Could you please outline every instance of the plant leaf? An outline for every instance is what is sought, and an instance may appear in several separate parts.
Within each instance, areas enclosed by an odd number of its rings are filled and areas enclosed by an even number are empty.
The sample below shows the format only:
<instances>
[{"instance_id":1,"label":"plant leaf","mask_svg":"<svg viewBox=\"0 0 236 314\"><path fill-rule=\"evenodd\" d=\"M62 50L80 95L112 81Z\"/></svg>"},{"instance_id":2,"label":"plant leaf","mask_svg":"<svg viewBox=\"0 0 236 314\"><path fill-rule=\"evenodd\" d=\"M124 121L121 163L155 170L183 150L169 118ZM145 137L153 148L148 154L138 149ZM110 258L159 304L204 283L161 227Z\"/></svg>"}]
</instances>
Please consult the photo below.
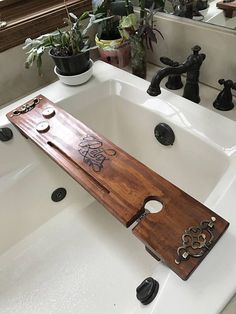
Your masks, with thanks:
<instances>
[{"instance_id":1,"label":"plant leaf","mask_svg":"<svg viewBox=\"0 0 236 314\"><path fill-rule=\"evenodd\" d=\"M78 19L76 15L74 13L70 12L69 15L74 21L77 21Z\"/></svg>"},{"instance_id":2,"label":"plant leaf","mask_svg":"<svg viewBox=\"0 0 236 314\"><path fill-rule=\"evenodd\" d=\"M85 11L79 18L78 20L81 21L88 18L89 16L89 12L87 11Z\"/></svg>"},{"instance_id":3,"label":"plant leaf","mask_svg":"<svg viewBox=\"0 0 236 314\"><path fill-rule=\"evenodd\" d=\"M164 36L163 35L158 29L154 28L153 29L153 30L159 33L163 40L164 40Z\"/></svg>"}]
</instances>

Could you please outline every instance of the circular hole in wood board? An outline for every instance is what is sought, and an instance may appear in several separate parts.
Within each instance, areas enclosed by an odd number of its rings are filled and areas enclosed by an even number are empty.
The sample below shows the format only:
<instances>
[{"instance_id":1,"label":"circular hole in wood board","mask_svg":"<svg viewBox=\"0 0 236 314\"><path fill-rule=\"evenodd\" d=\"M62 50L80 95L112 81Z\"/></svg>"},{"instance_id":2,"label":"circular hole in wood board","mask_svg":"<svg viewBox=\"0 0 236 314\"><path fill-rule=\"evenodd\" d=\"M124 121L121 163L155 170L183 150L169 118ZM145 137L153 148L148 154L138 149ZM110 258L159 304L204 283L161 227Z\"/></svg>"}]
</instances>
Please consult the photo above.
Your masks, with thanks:
<instances>
[{"instance_id":1,"label":"circular hole in wood board","mask_svg":"<svg viewBox=\"0 0 236 314\"><path fill-rule=\"evenodd\" d=\"M163 207L163 205L160 201L153 199L154 200L149 200L145 203L144 208L150 212L151 213L157 213L161 211Z\"/></svg>"}]
</instances>

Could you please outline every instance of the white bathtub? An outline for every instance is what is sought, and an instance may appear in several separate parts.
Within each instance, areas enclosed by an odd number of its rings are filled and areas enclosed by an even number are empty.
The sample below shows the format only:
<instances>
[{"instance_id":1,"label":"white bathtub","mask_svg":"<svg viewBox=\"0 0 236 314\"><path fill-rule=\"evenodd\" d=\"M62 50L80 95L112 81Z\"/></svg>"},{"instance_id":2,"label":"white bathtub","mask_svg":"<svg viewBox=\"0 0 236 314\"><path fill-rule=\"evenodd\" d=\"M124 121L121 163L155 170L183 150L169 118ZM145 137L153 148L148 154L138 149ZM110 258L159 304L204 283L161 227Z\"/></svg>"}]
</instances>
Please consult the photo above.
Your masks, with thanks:
<instances>
[{"instance_id":1,"label":"white bathtub","mask_svg":"<svg viewBox=\"0 0 236 314\"><path fill-rule=\"evenodd\" d=\"M236 212L234 208L236 180L235 162L236 126L233 122L171 93L163 91L160 97L153 98L146 94L147 82L101 62L96 62L94 68L94 77L85 85L78 87L69 87L57 82L18 101L1 111L0 118L0 127L9 126L14 132L14 139L0 144L0 313L51 313L108 314L155 313L162 314L171 313L180 314L195 313L208 314L220 312L235 292L236 265L235 261ZM6 119L5 113L41 93L95 130L110 139L145 164L211 208L230 222L230 228L186 283L163 264L153 259L145 250L141 242L132 235L131 229L126 229L96 201L30 141L22 137ZM148 276L154 277L161 285L156 299L147 306L142 306L136 298L136 287ZM161 122L168 123L174 131L176 139L173 146L166 147L157 142L153 134L155 126ZM51 201L51 193L58 187L66 187L67 195L63 201L56 203Z\"/></svg>"}]
</instances>

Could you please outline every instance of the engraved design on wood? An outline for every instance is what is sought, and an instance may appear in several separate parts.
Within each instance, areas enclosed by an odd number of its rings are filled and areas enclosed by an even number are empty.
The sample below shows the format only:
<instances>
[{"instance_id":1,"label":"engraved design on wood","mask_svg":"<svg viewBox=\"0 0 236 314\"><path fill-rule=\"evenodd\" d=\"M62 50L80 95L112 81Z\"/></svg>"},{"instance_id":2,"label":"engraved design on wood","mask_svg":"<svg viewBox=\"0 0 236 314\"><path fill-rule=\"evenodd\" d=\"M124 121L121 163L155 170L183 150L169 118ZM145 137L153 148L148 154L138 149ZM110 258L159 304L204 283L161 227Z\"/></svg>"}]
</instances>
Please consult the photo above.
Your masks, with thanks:
<instances>
[{"instance_id":1,"label":"engraved design on wood","mask_svg":"<svg viewBox=\"0 0 236 314\"><path fill-rule=\"evenodd\" d=\"M80 146L79 151L80 154L84 157L83 160L85 163L92 167L93 171L98 172L100 172L104 166L103 165L106 160L110 159L106 157L108 156L112 156L116 155L116 151L112 149L105 149L102 147L103 143L95 137L90 135L85 135L79 145Z\"/></svg>"},{"instance_id":2,"label":"engraved design on wood","mask_svg":"<svg viewBox=\"0 0 236 314\"><path fill-rule=\"evenodd\" d=\"M178 255L174 262L179 265L182 261L187 260L191 257L199 257L203 256L206 251L210 249L213 242L214 238L213 230L216 219L215 217L210 217L212 218L208 221L202 221L199 226L193 227L188 228L182 236L182 242L183 240L182 246L180 246L177 250L177 255Z\"/></svg>"}]
</instances>

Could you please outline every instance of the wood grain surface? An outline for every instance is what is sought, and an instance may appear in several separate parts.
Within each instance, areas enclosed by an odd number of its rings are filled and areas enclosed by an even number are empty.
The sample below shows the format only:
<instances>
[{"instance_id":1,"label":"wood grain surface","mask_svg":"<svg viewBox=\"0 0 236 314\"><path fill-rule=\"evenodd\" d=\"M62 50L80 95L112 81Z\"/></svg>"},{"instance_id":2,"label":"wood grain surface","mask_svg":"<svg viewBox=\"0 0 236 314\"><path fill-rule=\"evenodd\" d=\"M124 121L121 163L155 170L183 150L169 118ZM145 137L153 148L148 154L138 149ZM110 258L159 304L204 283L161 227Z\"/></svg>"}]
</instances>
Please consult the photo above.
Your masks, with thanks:
<instances>
[{"instance_id":1,"label":"wood grain surface","mask_svg":"<svg viewBox=\"0 0 236 314\"><path fill-rule=\"evenodd\" d=\"M224 219L171 183L147 167L104 137L98 134L43 96L39 94L40 102L31 111L15 116L12 111L7 114L8 119L15 125L26 138L30 138L60 166L111 212L121 223L128 227L140 217L145 211L144 206L148 200L159 200L164 206L158 214L147 213L137 224L133 229L133 233L143 242L148 252L163 261L184 280L186 280L210 250L200 258L191 258L176 265L175 261L178 247L182 246L182 235L187 228L198 225L202 221L215 217L216 221L214 228L214 242L211 249L229 225ZM38 132L36 128L42 120L49 124L49 130L43 133ZM46 119L42 114L46 108L54 108L56 114Z\"/></svg>"},{"instance_id":2,"label":"wood grain surface","mask_svg":"<svg viewBox=\"0 0 236 314\"><path fill-rule=\"evenodd\" d=\"M221 1L216 4L218 8L224 10L225 14L225 15L227 18L231 18L236 15L235 14L234 11L236 11L236 1L231 2L227 2Z\"/></svg>"},{"instance_id":3,"label":"wood grain surface","mask_svg":"<svg viewBox=\"0 0 236 314\"><path fill-rule=\"evenodd\" d=\"M236 1L230 2L225 2L221 1L217 3L217 7L221 9L228 10L226 9L234 10L232 11L236 10Z\"/></svg>"}]
</instances>

